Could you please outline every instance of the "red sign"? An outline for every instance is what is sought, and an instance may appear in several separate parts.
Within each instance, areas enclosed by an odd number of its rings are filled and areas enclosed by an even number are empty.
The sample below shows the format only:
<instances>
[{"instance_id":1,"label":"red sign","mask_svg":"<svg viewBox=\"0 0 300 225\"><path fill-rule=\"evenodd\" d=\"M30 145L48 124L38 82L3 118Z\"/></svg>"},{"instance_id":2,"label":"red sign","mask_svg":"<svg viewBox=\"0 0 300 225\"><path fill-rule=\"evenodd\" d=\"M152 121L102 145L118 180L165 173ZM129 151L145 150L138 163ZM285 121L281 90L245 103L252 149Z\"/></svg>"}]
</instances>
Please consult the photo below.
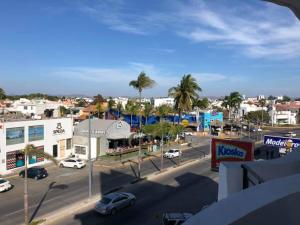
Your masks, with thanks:
<instances>
[{"instance_id":1,"label":"red sign","mask_svg":"<svg viewBox=\"0 0 300 225\"><path fill-rule=\"evenodd\" d=\"M233 161L252 161L254 158L254 142L236 140L220 139L213 138L211 141L211 168L214 170L218 170L220 162Z\"/></svg>"}]
</instances>

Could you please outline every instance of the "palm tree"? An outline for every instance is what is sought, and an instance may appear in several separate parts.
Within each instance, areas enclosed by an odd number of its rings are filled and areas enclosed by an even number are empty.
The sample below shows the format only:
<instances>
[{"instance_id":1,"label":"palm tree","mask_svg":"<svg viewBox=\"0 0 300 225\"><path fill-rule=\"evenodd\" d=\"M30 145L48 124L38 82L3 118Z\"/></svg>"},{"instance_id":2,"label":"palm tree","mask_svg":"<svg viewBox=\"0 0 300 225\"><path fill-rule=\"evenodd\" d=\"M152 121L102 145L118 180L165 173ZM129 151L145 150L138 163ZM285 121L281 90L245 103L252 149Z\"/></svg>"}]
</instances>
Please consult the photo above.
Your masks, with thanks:
<instances>
[{"instance_id":1,"label":"palm tree","mask_svg":"<svg viewBox=\"0 0 300 225\"><path fill-rule=\"evenodd\" d=\"M137 80L134 80L130 81L129 86L131 86L135 89L138 90L139 96L139 129L141 132L142 124L142 108L141 106L142 92L144 89L153 87L155 85L155 81L151 79L143 72L141 72L138 77ZM141 135L139 135L139 149L138 172L138 176L140 179L140 167L141 143Z\"/></svg>"},{"instance_id":2,"label":"palm tree","mask_svg":"<svg viewBox=\"0 0 300 225\"><path fill-rule=\"evenodd\" d=\"M135 103L133 101L129 100L126 105L125 108L126 111L129 115L130 113L130 126L132 126L132 123L133 115L137 115L139 112L139 106Z\"/></svg>"},{"instance_id":3,"label":"palm tree","mask_svg":"<svg viewBox=\"0 0 300 225\"><path fill-rule=\"evenodd\" d=\"M111 98L113 97L109 97L108 106L108 111L109 111L115 107L116 106L116 102Z\"/></svg>"},{"instance_id":4,"label":"palm tree","mask_svg":"<svg viewBox=\"0 0 300 225\"><path fill-rule=\"evenodd\" d=\"M262 115L261 122L263 125L264 113L264 108L266 105L266 99L260 99L259 102L260 107L261 107L262 114L261 117Z\"/></svg>"},{"instance_id":5,"label":"palm tree","mask_svg":"<svg viewBox=\"0 0 300 225\"><path fill-rule=\"evenodd\" d=\"M225 96L224 100L222 104L222 106L229 110L229 121L231 118L231 112L233 108L236 112L239 108L241 103L242 103L243 99L240 93L238 92L231 92L229 96Z\"/></svg>"},{"instance_id":6,"label":"palm tree","mask_svg":"<svg viewBox=\"0 0 300 225\"><path fill-rule=\"evenodd\" d=\"M24 224L27 225L29 224L29 214L28 187L28 179L27 172L28 164L27 166L28 157L33 156L42 156L47 159L50 160L56 164L57 164L57 162L55 158L53 156L39 150L33 145L32 144L28 144L23 151L24 157L25 166L24 175Z\"/></svg>"},{"instance_id":7,"label":"palm tree","mask_svg":"<svg viewBox=\"0 0 300 225\"><path fill-rule=\"evenodd\" d=\"M173 97L175 102L175 106L173 107L178 111L179 117L179 119L178 124L180 121L181 115L184 111L188 112L192 110L192 107L196 99L199 97L198 92L202 91L195 78L193 78L191 74L189 74L183 76L179 84L175 87L170 88L169 91L169 96Z\"/></svg>"},{"instance_id":8,"label":"palm tree","mask_svg":"<svg viewBox=\"0 0 300 225\"><path fill-rule=\"evenodd\" d=\"M145 103L144 108L143 115L144 113L145 119L145 125L149 124L148 123L148 117L152 114L153 110L153 106L152 104L148 102L149 103Z\"/></svg>"},{"instance_id":9,"label":"palm tree","mask_svg":"<svg viewBox=\"0 0 300 225\"><path fill-rule=\"evenodd\" d=\"M100 102L97 102L96 105L96 109L98 116L99 120L100 119L100 115L102 111L102 107ZM102 117L102 116L101 115L101 117Z\"/></svg>"},{"instance_id":10,"label":"palm tree","mask_svg":"<svg viewBox=\"0 0 300 225\"><path fill-rule=\"evenodd\" d=\"M120 116L123 110L123 106L121 102L119 102L116 107L117 107L118 112L118 116L120 119Z\"/></svg>"}]
</instances>

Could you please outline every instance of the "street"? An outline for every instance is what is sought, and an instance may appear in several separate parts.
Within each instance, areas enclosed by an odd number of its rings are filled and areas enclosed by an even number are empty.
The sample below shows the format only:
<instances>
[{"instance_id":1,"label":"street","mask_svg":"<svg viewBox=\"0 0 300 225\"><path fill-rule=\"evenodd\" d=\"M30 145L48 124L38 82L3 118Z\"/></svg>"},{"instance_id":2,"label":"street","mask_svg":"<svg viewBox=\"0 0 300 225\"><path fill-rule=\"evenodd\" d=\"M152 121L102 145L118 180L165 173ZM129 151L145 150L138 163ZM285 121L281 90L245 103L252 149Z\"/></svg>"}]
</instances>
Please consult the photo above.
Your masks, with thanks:
<instances>
[{"instance_id":1,"label":"street","mask_svg":"<svg viewBox=\"0 0 300 225\"><path fill-rule=\"evenodd\" d=\"M200 161L198 161L182 168L174 169L170 173L159 175L155 179L146 180L121 190L121 191L133 193L137 197L137 201L135 205L129 208L124 209L113 216L101 216L91 208L85 209L72 217L66 217L54 224L68 225L75 224L81 225L106 224L126 224L137 225L142 224L147 225L160 224L161 216L163 212L188 212L195 213L200 211L202 207L210 204L217 200L217 195L218 185L217 183L218 173L210 171L210 159L205 159Z\"/></svg>"},{"instance_id":2,"label":"street","mask_svg":"<svg viewBox=\"0 0 300 225\"><path fill-rule=\"evenodd\" d=\"M29 179L29 189L30 211L31 219L36 218L70 204L88 198L88 190L87 167L80 170L69 168L61 168L53 167L48 169L49 177L38 181ZM130 182L136 179L137 169L137 165L136 161L127 162L124 166L115 169L105 168L101 166L94 166L93 177L93 183L92 190L93 194L105 193L110 190ZM1 224L9 225L10 224L20 224L23 220L23 179L18 177L9 179L14 186L13 190L0 194L1 203L0 207L1 217L0 215ZM185 161L203 158L203 151L209 153L208 139L205 139L204 146L187 150L184 151L180 160L178 159L164 159L164 168L177 166L177 164L187 162ZM141 175L144 176L159 171L160 165L160 157L153 157L143 161Z\"/></svg>"}]
</instances>

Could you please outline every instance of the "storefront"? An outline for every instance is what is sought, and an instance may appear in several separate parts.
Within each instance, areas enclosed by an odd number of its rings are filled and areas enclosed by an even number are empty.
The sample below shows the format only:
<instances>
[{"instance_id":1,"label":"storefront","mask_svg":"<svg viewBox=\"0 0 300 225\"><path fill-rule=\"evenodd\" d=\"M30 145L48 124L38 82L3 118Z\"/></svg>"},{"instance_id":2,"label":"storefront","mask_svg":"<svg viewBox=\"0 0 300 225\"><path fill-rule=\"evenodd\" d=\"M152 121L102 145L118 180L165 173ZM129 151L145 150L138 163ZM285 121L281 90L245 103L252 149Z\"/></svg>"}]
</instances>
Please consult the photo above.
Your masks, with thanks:
<instances>
[{"instance_id":1,"label":"storefront","mask_svg":"<svg viewBox=\"0 0 300 225\"><path fill-rule=\"evenodd\" d=\"M91 158L94 159L111 151L121 151L122 149L126 149L130 147L129 141L132 134L130 131L130 125L124 121L116 120L91 119ZM75 156L85 159L89 158L88 157L88 140L89 124L88 119L76 125L74 132L73 142L74 146L74 152Z\"/></svg>"},{"instance_id":2,"label":"storefront","mask_svg":"<svg viewBox=\"0 0 300 225\"><path fill-rule=\"evenodd\" d=\"M73 122L71 118L61 118L57 119L34 120L14 121L5 122L0 124L0 174L8 173L18 168L22 168L25 164L23 150L27 144L32 144L42 153L37 155L33 155L28 158L28 162L29 166L36 165L40 165L44 163L43 153L45 152L53 156L58 159L61 159L66 157L72 153Z\"/></svg>"}]
</instances>

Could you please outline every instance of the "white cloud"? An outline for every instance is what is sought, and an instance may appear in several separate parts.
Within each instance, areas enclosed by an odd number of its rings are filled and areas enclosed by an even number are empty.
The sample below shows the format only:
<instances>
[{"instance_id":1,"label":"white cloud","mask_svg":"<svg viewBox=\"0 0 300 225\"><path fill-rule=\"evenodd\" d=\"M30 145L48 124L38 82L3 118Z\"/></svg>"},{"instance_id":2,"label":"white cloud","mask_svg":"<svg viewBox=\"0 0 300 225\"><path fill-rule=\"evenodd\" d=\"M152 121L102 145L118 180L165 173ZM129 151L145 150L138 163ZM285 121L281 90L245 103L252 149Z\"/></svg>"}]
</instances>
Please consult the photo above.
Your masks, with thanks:
<instances>
[{"instance_id":1,"label":"white cloud","mask_svg":"<svg viewBox=\"0 0 300 225\"><path fill-rule=\"evenodd\" d=\"M150 7L142 11L127 2L121 1L103 0L101 1L90 1L89 4L81 4L79 8L81 12L85 13L103 23L113 30L141 35L150 35L157 32L167 30L177 34L196 43L200 43L207 42L217 44L218 48L224 46L229 47L250 57L261 58L291 58L300 56L300 46L298 43L300 39L300 23L290 12L290 16L283 8L268 3L260 2L256 4L243 1L232 1L231 4L227 1L221 1L217 3L212 1L196 1L190 0L182 2L178 0L169 1L166 8L161 4L160 10L154 9ZM173 52L166 49L166 52Z\"/></svg>"}]
</instances>

